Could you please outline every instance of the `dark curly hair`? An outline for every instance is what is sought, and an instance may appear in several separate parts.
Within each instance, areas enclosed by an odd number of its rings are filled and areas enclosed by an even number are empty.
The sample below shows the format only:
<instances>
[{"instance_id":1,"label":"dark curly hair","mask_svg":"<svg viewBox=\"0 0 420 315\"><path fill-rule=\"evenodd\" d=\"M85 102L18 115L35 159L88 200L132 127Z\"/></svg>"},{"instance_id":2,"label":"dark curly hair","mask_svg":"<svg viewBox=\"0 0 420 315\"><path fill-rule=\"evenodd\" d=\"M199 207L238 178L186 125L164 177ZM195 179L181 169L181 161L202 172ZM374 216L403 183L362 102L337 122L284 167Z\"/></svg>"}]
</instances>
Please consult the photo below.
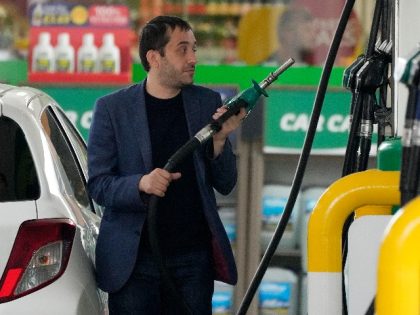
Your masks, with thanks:
<instances>
[{"instance_id":1,"label":"dark curly hair","mask_svg":"<svg viewBox=\"0 0 420 315\"><path fill-rule=\"evenodd\" d=\"M189 23L182 19L178 17L174 16L157 16L148 22L143 28L140 35L139 42L139 53L140 59L144 69L148 72L150 69L150 65L147 60L146 55L149 50L155 50L159 51L160 55L164 57L164 49L166 45L170 40L168 32L169 28L173 31L177 27L184 31L187 31L192 29Z\"/></svg>"}]
</instances>

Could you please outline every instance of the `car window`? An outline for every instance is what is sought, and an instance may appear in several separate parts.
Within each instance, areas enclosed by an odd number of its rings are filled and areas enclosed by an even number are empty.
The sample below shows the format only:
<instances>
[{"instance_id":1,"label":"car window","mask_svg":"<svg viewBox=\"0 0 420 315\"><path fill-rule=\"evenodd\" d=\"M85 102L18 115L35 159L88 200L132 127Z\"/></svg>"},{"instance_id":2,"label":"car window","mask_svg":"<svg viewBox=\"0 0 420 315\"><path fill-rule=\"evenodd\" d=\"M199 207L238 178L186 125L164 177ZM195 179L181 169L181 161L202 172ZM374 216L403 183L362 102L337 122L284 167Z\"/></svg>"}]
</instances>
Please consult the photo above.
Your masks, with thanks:
<instances>
[{"instance_id":1,"label":"car window","mask_svg":"<svg viewBox=\"0 0 420 315\"><path fill-rule=\"evenodd\" d=\"M77 158L80 164L85 178L85 183L87 180L88 173L87 156L87 148L85 142L75 127L65 114L60 108L56 107L54 112L62 123L68 137L71 142L75 152ZM103 207L97 204L91 199L96 214L102 217L104 211Z\"/></svg>"},{"instance_id":2,"label":"car window","mask_svg":"<svg viewBox=\"0 0 420 315\"><path fill-rule=\"evenodd\" d=\"M0 201L13 201L34 200L39 198L40 194L40 190L39 183L33 159L25 136L22 130L16 122L9 118L4 116L0 116Z\"/></svg>"},{"instance_id":3,"label":"car window","mask_svg":"<svg viewBox=\"0 0 420 315\"><path fill-rule=\"evenodd\" d=\"M64 126L68 137L71 142L74 149L79 162L82 168L83 173L87 176L87 150L85 142L69 119L68 118L63 111L58 108L55 109L58 109L54 111Z\"/></svg>"},{"instance_id":4,"label":"car window","mask_svg":"<svg viewBox=\"0 0 420 315\"><path fill-rule=\"evenodd\" d=\"M66 192L72 197L74 197L81 207L92 210L86 187L81 170L78 164L73 151L67 140L62 128L52 110L51 107L47 107L44 111L41 117L42 126L50 140L57 154L57 160L61 163L64 174L60 174L64 177L67 177L67 181L71 190Z\"/></svg>"}]
</instances>

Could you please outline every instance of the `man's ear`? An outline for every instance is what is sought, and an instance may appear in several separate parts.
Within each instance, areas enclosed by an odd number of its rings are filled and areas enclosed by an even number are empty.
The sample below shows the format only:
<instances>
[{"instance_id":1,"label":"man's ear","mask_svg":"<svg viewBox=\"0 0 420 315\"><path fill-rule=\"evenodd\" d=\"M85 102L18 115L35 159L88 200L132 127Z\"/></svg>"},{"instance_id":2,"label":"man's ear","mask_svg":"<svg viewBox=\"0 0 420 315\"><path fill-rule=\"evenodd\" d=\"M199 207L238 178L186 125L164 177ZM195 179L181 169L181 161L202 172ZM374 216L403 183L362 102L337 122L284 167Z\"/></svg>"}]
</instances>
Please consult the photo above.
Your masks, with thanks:
<instances>
[{"instance_id":1,"label":"man's ear","mask_svg":"<svg viewBox=\"0 0 420 315\"><path fill-rule=\"evenodd\" d=\"M149 50L146 54L146 58L151 68L158 68L159 66L159 60L158 55L159 57L159 52L155 50Z\"/></svg>"}]
</instances>

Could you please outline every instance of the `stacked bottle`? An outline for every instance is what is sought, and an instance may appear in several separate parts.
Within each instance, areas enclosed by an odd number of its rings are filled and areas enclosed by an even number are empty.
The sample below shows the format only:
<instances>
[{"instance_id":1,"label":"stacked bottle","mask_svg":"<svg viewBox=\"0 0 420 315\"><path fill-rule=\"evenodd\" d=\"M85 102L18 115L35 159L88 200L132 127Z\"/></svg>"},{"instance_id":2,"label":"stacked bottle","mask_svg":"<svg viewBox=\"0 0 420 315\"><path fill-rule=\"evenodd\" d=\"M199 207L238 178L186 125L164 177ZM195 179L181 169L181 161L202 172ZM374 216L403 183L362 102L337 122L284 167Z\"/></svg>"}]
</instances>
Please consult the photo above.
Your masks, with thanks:
<instances>
[{"instance_id":1,"label":"stacked bottle","mask_svg":"<svg viewBox=\"0 0 420 315\"><path fill-rule=\"evenodd\" d=\"M259 289L259 315L297 315L298 289L298 279L295 273L287 269L270 267L264 276Z\"/></svg>"},{"instance_id":2,"label":"stacked bottle","mask_svg":"<svg viewBox=\"0 0 420 315\"><path fill-rule=\"evenodd\" d=\"M212 314L223 315L228 315L232 314L233 306L233 286L217 281L215 281L214 293L212 299Z\"/></svg>"},{"instance_id":3,"label":"stacked bottle","mask_svg":"<svg viewBox=\"0 0 420 315\"><path fill-rule=\"evenodd\" d=\"M42 32L39 36L37 45L34 47L32 57L32 71L37 72L54 72L54 50L51 44L51 37L50 33L46 32Z\"/></svg>"},{"instance_id":4,"label":"stacked bottle","mask_svg":"<svg viewBox=\"0 0 420 315\"><path fill-rule=\"evenodd\" d=\"M95 46L93 33L84 33L82 43L77 52L77 68L75 60L75 50L70 41L70 37L69 33L60 33L57 37L57 44L55 48L51 45L51 34L47 32L40 32L37 45L33 48L31 68L32 72L49 72L72 73L76 71L80 73L94 73L98 72L115 74L119 74L121 70L121 61L120 50L115 44L114 33L104 33L102 40L102 45L99 49Z\"/></svg>"},{"instance_id":5,"label":"stacked bottle","mask_svg":"<svg viewBox=\"0 0 420 315\"><path fill-rule=\"evenodd\" d=\"M98 50L94 43L94 35L91 33L86 33L83 37L82 44L79 49L77 55L77 71L81 73L93 73L98 71Z\"/></svg>"},{"instance_id":6,"label":"stacked bottle","mask_svg":"<svg viewBox=\"0 0 420 315\"><path fill-rule=\"evenodd\" d=\"M68 33L60 33L57 38L57 45L54 50L55 62L55 71L63 73L73 73L75 68L75 56L74 49L70 43L70 37Z\"/></svg>"},{"instance_id":7,"label":"stacked bottle","mask_svg":"<svg viewBox=\"0 0 420 315\"><path fill-rule=\"evenodd\" d=\"M99 68L100 72L110 73L114 73L116 74L120 73L120 52L119 48L115 45L114 40L114 34L110 33L103 34L103 43L99 50L98 57L99 64Z\"/></svg>"},{"instance_id":8,"label":"stacked bottle","mask_svg":"<svg viewBox=\"0 0 420 315\"><path fill-rule=\"evenodd\" d=\"M272 236L277 225L281 219L287 203L290 192L290 186L269 184L263 187L262 214L262 224L261 241L262 249L265 250ZM296 249L299 245L299 234L301 215L300 196L298 196L293 210L282 239L277 250L279 251L284 250L291 250Z\"/></svg>"}]
</instances>

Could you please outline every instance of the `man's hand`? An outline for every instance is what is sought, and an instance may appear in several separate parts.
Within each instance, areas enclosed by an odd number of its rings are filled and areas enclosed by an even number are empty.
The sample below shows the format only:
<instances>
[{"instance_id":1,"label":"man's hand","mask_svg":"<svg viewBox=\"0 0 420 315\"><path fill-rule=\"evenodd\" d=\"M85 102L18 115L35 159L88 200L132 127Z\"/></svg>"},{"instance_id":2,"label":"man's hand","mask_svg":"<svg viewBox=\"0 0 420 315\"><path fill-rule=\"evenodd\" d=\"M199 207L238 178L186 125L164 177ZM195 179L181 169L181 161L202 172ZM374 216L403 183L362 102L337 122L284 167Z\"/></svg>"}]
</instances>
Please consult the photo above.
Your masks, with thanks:
<instances>
[{"instance_id":1,"label":"man's hand","mask_svg":"<svg viewBox=\"0 0 420 315\"><path fill-rule=\"evenodd\" d=\"M214 153L214 157L217 157L221 152L225 143L226 139L231 132L238 128L241 122L244 118L246 116L246 112L245 108L241 108L238 114L232 116L227 120L223 124L221 130L213 136ZM216 120L217 119L224 114L228 109L224 106L217 108L217 112L213 114L212 118Z\"/></svg>"},{"instance_id":2,"label":"man's hand","mask_svg":"<svg viewBox=\"0 0 420 315\"><path fill-rule=\"evenodd\" d=\"M171 181L179 179L181 177L181 173L177 172L178 173L170 173L162 168L157 168L148 174L144 175L141 179L139 183L139 190L145 193L155 195L159 197L164 197L168 187Z\"/></svg>"}]
</instances>

